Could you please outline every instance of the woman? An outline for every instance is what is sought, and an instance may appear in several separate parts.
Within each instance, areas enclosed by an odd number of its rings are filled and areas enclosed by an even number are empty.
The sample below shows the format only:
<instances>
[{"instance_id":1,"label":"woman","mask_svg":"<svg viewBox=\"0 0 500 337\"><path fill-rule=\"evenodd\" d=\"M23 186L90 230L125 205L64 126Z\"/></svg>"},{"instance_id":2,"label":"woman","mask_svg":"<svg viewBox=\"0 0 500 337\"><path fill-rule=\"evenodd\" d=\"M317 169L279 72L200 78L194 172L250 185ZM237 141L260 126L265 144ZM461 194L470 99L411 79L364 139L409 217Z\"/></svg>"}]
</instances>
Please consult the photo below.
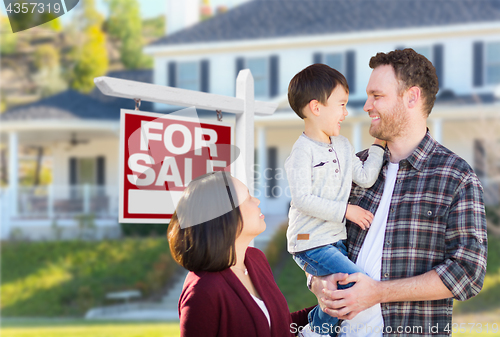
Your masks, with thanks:
<instances>
[{"instance_id":1,"label":"woman","mask_svg":"<svg viewBox=\"0 0 500 337\"><path fill-rule=\"evenodd\" d=\"M203 176L191 182L181 197L168 229L168 237L171 253L176 261L190 271L185 281L183 290L179 300L179 311L181 336L188 337L212 336L225 337L267 336L280 337L290 337L295 328L307 325L307 314L313 307L289 314L286 301L276 284L265 255L259 250L248 246L252 240L266 229L264 218L258 206L260 202L257 198L251 197L245 185L225 172L214 172Z\"/></svg>"}]
</instances>

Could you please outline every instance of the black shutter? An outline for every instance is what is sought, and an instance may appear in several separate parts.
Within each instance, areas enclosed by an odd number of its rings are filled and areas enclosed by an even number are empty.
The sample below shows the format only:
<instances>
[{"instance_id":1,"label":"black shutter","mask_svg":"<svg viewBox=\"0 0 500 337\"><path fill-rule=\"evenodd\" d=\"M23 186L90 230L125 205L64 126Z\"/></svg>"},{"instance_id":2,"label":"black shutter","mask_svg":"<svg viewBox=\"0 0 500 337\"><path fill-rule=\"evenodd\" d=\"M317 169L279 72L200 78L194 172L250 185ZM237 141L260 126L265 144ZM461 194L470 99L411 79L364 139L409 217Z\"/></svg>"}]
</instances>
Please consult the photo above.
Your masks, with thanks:
<instances>
[{"instance_id":1,"label":"black shutter","mask_svg":"<svg viewBox=\"0 0 500 337\"><path fill-rule=\"evenodd\" d=\"M478 86L482 86L484 84L483 71L483 58L484 46L483 42L477 41L479 42L474 42L473 47L473 86L478 87Z\"/></svg>"},{"instance_id":2,"label":"black shutter","mask_svg":"<svg viewBox=\"0 0 500 337\"><path fill-rule=\"evenodd\" d=\"M322 63L323 59L323 54L318 52L319 53L314 53L313 56L313 62L314 64L318 63Z\"/></svg>"},{"instance_id":3,"label":"black shutter","mask_svg":"<svg viewBox=\"0 0 500 337\"><path fill-rule=\"evenodd\" d=\"M77 158L73 157L70 157L69 162L69 184L72 185L77 185Z\"/></svg>"},{"instance_id":4,"label":"black shutter","mask_svg":"<svg viewBox=\"0 0 500 337\"><path fill-rule=\"evenodd\" d=\"M356 81L355 60L355 51L347 51L346 54L345 72L347 81L349 86L350 94L354 94L356 90Z\"/></svg>"},{"instance_id":5,"label":"black shutter","mask_svg":"<svg viewBox=\"0 0 500 337\"><path fill-rule=\"evenodd\" d=\"M209 60L202 60L201 63L201 91L204 92L209 92L209 79L210 71L209 67L210 65Z\"/></svg>"},{"instance_id":6,"label":"black shutter","mask_svg":"<svg viewBox=\"0 0 500 337\"><path fill-rule=\"evenodd\" d=\"M444 71L443 66L444 68L443 57L443 52L444 48L442 44L438 44L433 46L433 64L436 70L436 72L439 82L439 87L442 88L444 87Z\"/></svg>"},{"instance_id":7,"label":"black shutter","mask_svg":"<svg viewBox=\"0 0 500 337\"><path fill-rule=\"evenodd\" d=\"M105 157L103 156L99 156L96 161L97 179L97 185L102 186L106 185L105 184Z\"/></svg>"},{"instance_id":8,"label":"black shutter","mask_svg":"<svg viewBox=\"0 0 500 337\"><path fill-rule=\"evenodd\" d=\"M168 63L168 86L172 87L176 87L176 69L177 67L176 62L172 61Z\"/></svg>"},{"instance_id":9,"label":"black shutter","mask_svg":"<svg viewBox=\"0 0 500 337\"><path fill-rule=\"evenodd\" d=\"M279 91L279 57L275 55L274 55L270 57L270 65L269 74L270 78L269 95L271 98L277 96Z\"/></svg>"},{"instance_id":10,"label":"black shutter","mask_svg":"<svg viewBox=\"0 0 500 337\"><path fill-rule=\"evenodd\" d=\"M240 70L244 69L244 58L240 57L236 59L236 73L235 77L237 78L238 74L239 74Z\"/></svg>"},{"instance_id":11,"label":"black shutter","mask_svg":"<svg viewBox=\"0 0 500 337\"><path fill-rule=\"evenodd\" d=\"M278 147L270 147L267 151L267 165L270 169L264 178L268 183L266 196L272 198L278 197L273 193L273 189L277 184L276 173L277 165Z\"/></svg>"}]
</instances>

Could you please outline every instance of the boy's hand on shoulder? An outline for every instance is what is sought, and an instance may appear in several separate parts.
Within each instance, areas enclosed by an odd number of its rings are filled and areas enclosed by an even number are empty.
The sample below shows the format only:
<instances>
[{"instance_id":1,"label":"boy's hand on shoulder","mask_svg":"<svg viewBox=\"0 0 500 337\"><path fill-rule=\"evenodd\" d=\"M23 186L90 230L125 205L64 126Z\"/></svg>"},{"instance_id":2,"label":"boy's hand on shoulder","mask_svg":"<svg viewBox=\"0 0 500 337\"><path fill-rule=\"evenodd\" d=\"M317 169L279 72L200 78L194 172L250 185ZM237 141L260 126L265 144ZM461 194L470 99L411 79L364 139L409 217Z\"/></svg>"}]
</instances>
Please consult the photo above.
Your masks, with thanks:
<instances>
[{"instance_id":1,"label":"boy's hand on shoulder","mask_svg":"<svg viewBox=\"0 0 500 337\"><path fill-rule=\"evenodd\" d=\"M374 143L375 145L379 145L385 148L387 144L388 143L384 140L381 140L377 138L375 138Z\"/></svg>"},{"instance_id":2,"label":"boy's hand on shoulder","mask_svg":"<svg viewBox=\"0 0 500 337\"><path fill-rule=\"evenodd\" d=\"M370 212L360 207L360 206L348 204L346 214L346 219L347 219L355 223L361 228L364 230L368 229L373 220L374 215Z\"/></svg>"}]
</instances>

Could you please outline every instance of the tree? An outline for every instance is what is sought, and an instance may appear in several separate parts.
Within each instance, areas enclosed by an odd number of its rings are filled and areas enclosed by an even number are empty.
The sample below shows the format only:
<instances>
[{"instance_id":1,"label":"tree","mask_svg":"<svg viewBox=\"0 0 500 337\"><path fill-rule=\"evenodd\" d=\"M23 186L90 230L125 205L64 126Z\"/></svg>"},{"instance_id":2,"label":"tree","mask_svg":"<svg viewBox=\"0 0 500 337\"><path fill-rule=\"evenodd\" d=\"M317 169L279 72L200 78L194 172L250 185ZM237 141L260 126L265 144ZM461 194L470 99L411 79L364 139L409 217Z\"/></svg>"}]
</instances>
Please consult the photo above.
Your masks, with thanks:
<instances>
[{"instance_id":1,"label":"tree","mask_svg":"<svg viewBox=\"0 0 500 337\"><path fill-rule=\"evenodd\" d=\"M0 28L1 38L0 49L2 55L7 55L12 54L16 51L17 43L17 35L12 33L7 16L0 15Z\"/></svg>"},{"instance_id":2,"label":"tree","mask_svg":"<svg viewBox=\"0 0 500 337\"><path fill-rule=\"evenodd\" d=\"M136 0L106 0L106 4L108 5L110 14L107 23L107 29L109 36L120 41L120 59L125 68L130 69L137 69L152 65L151 60L147 56L143 55L142 50L144 42L142 35L142 24L139 5Z\"/></svg>"},{"instance_id":3,"label":"tree","mask_svg":"<svg viewBox=\"0 0 500 337\"><path fill-rule=\"evenodd\" d=\"M43 97L50 96L66 89L67 85L61 75L60 57L59 50L51 44L44 44L37 48L34 54L34 64L38 72L33 77L41 93Z\"/></svg>"},{"instance_id":4,"label":"tree","mask_svg":"<svg viewBox=\"0 0 500 337\"><path fill-rule=\"evenodd\" d=\"M103 18L95 9L94 0L83 1L76 19L77 25L83 32L81 47L76 47L72 53L72 57L74 64L70 77L71 87L76 90L86 93L90 92L94 87L94 78L103 75L107 72L109 61L106 46L106 37L102 29Z\"/></svg>"}]
</instances>

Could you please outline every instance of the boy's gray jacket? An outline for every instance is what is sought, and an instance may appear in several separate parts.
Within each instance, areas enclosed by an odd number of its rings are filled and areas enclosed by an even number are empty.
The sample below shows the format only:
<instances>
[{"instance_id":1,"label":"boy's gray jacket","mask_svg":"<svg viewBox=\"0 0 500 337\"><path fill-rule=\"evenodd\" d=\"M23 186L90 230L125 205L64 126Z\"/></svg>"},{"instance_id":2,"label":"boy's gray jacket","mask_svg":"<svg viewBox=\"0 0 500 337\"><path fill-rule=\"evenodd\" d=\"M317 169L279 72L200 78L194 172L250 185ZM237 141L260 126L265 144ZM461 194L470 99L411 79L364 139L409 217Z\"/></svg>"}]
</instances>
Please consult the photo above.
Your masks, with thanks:
<instances>
[{"instance_id":1,"label":"boy's gray jacket","mask_svg":"<svg viewBox=\"0 0 500 337\"><path fill-rule=\"evenodd\" d=\"M384 149L380 146L372 145L369 150L369 157L364 163L356 156L353 147L344 136L330 136L331 144L315 141L302 134L293 146L290 156L286 159L285 166L292 199L289 214L289 226L287 231L288 251L294 253L333 243L346 238L345 217L349 195L353 181L358 185L365 188L371 187L377 179L383 162Z\"/></svg>"}]
</instances>

